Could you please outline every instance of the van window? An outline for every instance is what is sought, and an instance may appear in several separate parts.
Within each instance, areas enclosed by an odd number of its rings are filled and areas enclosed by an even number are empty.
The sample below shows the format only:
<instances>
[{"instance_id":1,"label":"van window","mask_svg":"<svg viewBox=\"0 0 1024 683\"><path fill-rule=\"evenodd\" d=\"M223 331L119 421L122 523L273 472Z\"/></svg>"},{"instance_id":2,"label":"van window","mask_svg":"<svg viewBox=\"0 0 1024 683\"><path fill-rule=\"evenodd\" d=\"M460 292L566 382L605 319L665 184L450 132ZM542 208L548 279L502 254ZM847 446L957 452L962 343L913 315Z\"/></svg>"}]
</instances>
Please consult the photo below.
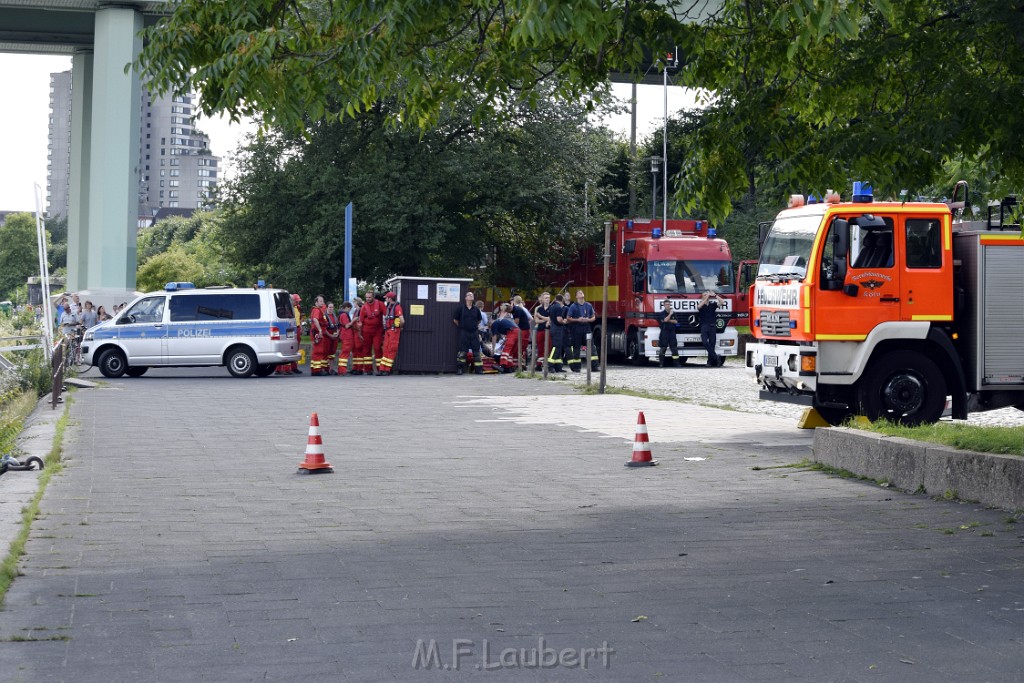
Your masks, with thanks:
<instances>
[{"instance_id":1,"label":"van window","mask_svg":"<svg viewBox=\"0 0 1024 683\"><path fill-rule=\"evenodd\" d=\"M288 292L275 292L274 297L276 312L278 319L294 319L294 311L291 296Z\"/></svg>"},{"instance_id":2,"label":"van window","mask_svg":"<svg viewBox=\"0 0 1024 683\"><path fill-rule=\"evenodd\" d=\"M121 316L119 322L142 323L158 323L162 322L165 296L157 296L143 299L135 304L128 310L126 314Z\"/></svg>"},{"instance_id":3,"label":"van window","mask_svg":"<svg viewBox=\"0 0 1024 683\"><path fill-rule=\"evenodd\" d=\"M260 318L260 294L252 294L201 294L172 296L170 304L170 321L175 322L227 320L256 320Z\"/></svg>"}]
</instances>

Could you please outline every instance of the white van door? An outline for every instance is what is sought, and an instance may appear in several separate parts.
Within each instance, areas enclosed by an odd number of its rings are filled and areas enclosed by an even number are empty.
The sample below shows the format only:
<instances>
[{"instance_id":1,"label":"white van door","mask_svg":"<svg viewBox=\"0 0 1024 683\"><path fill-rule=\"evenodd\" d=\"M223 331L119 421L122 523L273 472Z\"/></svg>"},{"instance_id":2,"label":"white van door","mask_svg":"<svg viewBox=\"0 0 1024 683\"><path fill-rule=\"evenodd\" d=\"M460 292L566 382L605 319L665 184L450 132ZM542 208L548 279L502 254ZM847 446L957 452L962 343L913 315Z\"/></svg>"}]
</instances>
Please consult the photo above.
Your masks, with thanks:
<instances>
[{"instance_id":1,"label":"white van door","mask_svg":"<svg viewBox=\"0 0 1024 683\"><path fill-rule=\"evenodd\" d=\"M141 298L116 319L117 336L127 355L128 365L133 366L150 366L163 364L166 351L166 326L164 321L165 301L166 297L162 294Z\"/></svg>"}]
</instances>

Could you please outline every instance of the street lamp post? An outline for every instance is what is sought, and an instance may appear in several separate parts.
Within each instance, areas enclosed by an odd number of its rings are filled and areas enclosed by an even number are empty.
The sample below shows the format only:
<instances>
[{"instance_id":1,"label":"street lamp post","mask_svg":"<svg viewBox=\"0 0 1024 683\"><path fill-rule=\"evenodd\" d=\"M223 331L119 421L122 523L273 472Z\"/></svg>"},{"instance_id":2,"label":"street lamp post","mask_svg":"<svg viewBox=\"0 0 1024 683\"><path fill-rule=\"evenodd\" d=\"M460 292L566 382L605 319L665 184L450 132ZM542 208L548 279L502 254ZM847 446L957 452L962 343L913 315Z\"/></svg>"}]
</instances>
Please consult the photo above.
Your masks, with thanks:
<instances>
[{"instance_id":1,"label":"street lamp post","mask_svg":"<svg viewBox=\"0 0 1024 683\"><path fill-rule=\"evenodd\" d=\"M661 164L662 158L657 156L653 156L649 158L652 177L652 220L657 219L657 179Z\"/></svg>"},{"instance_id":2,"label":"street lamp post","mask_svg":"<svg viewBox=\"0 0 1024 683\"><path fill-rule=\"evenodd\" d=\"M610 255L610 239L611 221L604 221L603 281L602 290L602 305L599 350L600 354L600 366L599 393L604 395L606 388L607 347L608 343L607 325L608 291Z\"/></svg>"}]
</instances>

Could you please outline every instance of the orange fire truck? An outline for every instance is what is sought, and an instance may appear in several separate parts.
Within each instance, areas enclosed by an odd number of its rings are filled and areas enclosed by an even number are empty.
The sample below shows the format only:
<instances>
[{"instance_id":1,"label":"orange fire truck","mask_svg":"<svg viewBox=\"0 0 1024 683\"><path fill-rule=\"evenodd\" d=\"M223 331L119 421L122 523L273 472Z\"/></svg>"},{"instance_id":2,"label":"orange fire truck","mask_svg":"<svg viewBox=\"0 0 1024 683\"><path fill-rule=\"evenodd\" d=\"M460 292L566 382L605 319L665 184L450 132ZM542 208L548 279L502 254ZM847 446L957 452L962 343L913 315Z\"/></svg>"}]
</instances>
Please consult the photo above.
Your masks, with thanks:
<instances>
[{"instance_id":1,"label":"orange fire truck","mask_svg":"<svg viewBox=\"0 0 1024 683\"><path fill-rule=\"evenodd\" d=\"M967 183L959 182L950 203L874 202L870 186L855 182L852 201L843 203L831 190L823 202L809 202L796 194L773 222L762 243L756 281L751 288L750 322L757 343L746 346L745 363L754 372L764 399L812 405L832 425L856 414L908 424L937 422L950 402L952 418L965 420L969 412L1012 406L1024 409L1024 358L1018 342L1024 330L1024 240L1019 225L1003 224L1016 199L1010 197L989 207L987 220L965 222L958 219L968 205Z\"/></svg>"},{"instance_id":2,"label":"orange fire truck","mask_svg":"<svg viewBox=\"0 0 1024 683\"><path fill-rule=\"evenodd\" d=\"M731 357L737 354L738 337L735 327L729 325L738 306L746 310L746 294L737 294L731 251L726 241L716 236L715 230L704 221L668 219L666 226L662 220L636 218L615 220L611 229L608 304L608 350L640 365L658 357L659 327L657 321L646 316L662 310L662 301L668 298L677 314L677 341L681 359L707 355L701 343L697 307L702 292L709 289L722 295L727 303L719 309L717 321L717 354ZM598 312L593 337L600 340L603 263L599 250L588 249L569 267L566 288L571 298L580 288Z\"/></svg>"}]
</instances>

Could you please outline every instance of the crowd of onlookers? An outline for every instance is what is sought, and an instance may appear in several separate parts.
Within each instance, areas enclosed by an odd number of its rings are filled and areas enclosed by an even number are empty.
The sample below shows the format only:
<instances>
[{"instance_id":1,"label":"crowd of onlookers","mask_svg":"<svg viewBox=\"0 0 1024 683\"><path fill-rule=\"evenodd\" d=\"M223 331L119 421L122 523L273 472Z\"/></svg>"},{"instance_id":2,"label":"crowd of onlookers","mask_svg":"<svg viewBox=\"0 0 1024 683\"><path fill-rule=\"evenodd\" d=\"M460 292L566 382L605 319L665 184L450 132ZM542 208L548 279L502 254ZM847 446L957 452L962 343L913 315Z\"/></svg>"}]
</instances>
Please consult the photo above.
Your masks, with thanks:
<instances>
[{"instance_id":1,"label":"crowd of onlookers","mask_svg":"<svg viewBox=\"0 0 1024 683\"><path fill-rule=\"evenodd\" d=\"M92 301L81 302L79 294L75 293L68 295L64 295L59 299L55 308L55 321L60 331L66 335L71 335L88 329L100 323L111 319L126 307L127 303L115 304L109 313L102 304L96 308Z\"/></svg>"}]
</instances>

